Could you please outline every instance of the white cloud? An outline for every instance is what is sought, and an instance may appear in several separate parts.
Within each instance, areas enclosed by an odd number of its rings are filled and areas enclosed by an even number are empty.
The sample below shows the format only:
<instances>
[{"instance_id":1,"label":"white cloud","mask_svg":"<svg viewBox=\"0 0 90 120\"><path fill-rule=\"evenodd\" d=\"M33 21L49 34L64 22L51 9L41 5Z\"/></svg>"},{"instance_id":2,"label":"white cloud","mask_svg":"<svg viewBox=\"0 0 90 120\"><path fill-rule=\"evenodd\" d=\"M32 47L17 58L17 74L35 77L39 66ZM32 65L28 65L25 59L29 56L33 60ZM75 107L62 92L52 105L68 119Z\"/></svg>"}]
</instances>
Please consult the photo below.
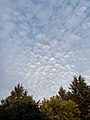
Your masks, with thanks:
<instances>
[{"instance_id":1,"label":"white cloud","mask_svg":"<svg viewBox=\"0 0 90 120\"><path fill-rule=\"evenodd\" d=\"M82 7L81 7L77 14L78 15L82 15L83 13L86 9L86 7L84 6Z\"/></svg>"},{"instance_id":2,"label":"white cloud","mask_svg":"<svg viewBox=\"0 0 90 120\"><path fill-rule=\"evenodd\" d=\"M49 45L45 45L40 43L36 43L37 50L38 49L42 50L42 52L48 52L50 48L50 46Z\"/></svg>"},{"instance_id":3,"label":"white cloud","mask_svg":"<svg viewBox=\"0 0 90 120\"><path fill-rule=\"evenodd\" d=\"M66 88L67 88L73 75L77 73L81 73L85 74L88 78L90 71L88 71L90 62L89 52L90 54L89 37L90 32L89 27L89 17L88 12L89 14L88 3L77 0L75 1L70 1L70 4L61 0L60 1L54 0L39 1L38 3L33 1L23 0L13 2L12 0L8 1L4 0L0 2L0 11L1 9L0 16L1 19L0 24L0 59L1 57L0 65L2 65L3 72L2 77L2 81L3 85L6 81L6 78L8 78L7 83L9 80L10 86L16 85L19 81L23 83L30 92L38 99L44 97L48 97L54 95L62 84ZM3 89L7 86L3 86L1 96L3 96ZM38 95L37 93L38 90Z\"/></svg>"},{"instance_id":4,"label":"white cloud","mask_svg":"<svg viewBox=\"0 0 90 120\"><path fill-rule=\"evenodd\" d=\"M41 40L45 40L46 38L45 34L41 33L39 34L37 34L36 38Z\"/></svg>"},{"instance_id":5,"label":"white cloud","mask_svg":"<svg viewBox=\"0 0 90 120\"><path fill-rule=\"evenodd\" d=\"M56 64L55 63L55 59L54 58L50 58L48 62L50 65Z\"/></svg>"}]
</instances>

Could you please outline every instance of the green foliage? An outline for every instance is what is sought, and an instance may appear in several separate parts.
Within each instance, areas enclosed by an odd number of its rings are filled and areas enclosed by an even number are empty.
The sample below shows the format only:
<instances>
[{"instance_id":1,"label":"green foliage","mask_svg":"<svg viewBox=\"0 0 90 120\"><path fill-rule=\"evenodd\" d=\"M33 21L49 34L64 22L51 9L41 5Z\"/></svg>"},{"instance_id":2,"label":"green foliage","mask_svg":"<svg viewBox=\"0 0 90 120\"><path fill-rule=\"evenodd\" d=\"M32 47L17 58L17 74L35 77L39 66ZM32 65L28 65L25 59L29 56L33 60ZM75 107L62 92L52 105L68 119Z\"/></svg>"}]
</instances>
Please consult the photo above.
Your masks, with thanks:
<instances>
[{"instance_id":1,"label":"green foliage","mask_svg":"<svg viewBox=\"0 0 90 120\"><path fill-rule=\"evenodd\" d=\"M51 99L50 97L50 100L43 99L45 100L43 100L41 105L40 108L45 117L45 120L80 120L80 119L79 116L80 118L80 113L79 109L78 109L76 104L74 104L76 103L70 100L69 101L63 100L61 100L56 97L52 97Z\"/></svg>"},{"instance_id":2,"label":"green foliage","mask_svg":"<svg viewBox=\"0 0 90 120\"><path fill-rule=\"evenodd\" d=\"M87 114L84 118L84 120L90 120L90 113L88 116Z\"/></svg>"},{"instance_id":3,"label":"green foliage","mask_svg":"<svg viewBox=\"0 0 90 120\"><path fill-rule=\"evenodd\" d=\"M25 90L23 86L19 84L13 88L15 89L11 91L11 95L9 96L4 100L3 99L1 100L0 109L0 120L37 120L81 120L90 120L90 86L87 85L83 77L80 76L78 77L75 76L73 80L70 85L70 87L68 91L64 90L63 87L60 87L60 89L58 93L59 95L54 96L47 100L48 99L44 99L40 105L40 101L39 101L36 103L32 96L27 95L27 90Z\"/></svg>"},{"instance_id":4,"label":"green foliage","mask_svg":"<svg viewBox=\"0 0 90 120\"><path fill-rule=\"evenodd\" d=\"M85 119L85 116L88 116L89 112L88 112L90 104L90 86L87 85L83 77L81 77L81 75L78 77L75 76L71 84L70 85L70 89L69 87L70 91L67 92L63 89L62 91L61 87L58 93L59 93L59 98L62 98L64 101L64 99L67 100L65 99L70 100L68 99L72 100L77 103L81 112L81 116L82 120ZM63 92L64 91L66 92Z\"/></svg>"},{"instance_id":5,"label":"green foliage","mask_svg":"<svg viewBox=\"0 0 90 120\"><path fill-rule=\"evenodd\" d=\"M41 120L41 113L39 109L38 104L33 100L32 96L28 96L26 90L24 90L23 86L19 84L18 84L11 93L10 97L9 95L4 101L3 99L0 107L0 120L8 120L6 119L11 120Z\"/></svg>"},{"instance_id":6,"label":"green foliage","mask_svg":"<svg viewBox=\"0 0 90 120\"><path fill-rule=\"evenodd\" d=\"M59 95L60 96L57 95L58 98L62 100L67 100L67 96L68 98L66 90L64 90L62 86L61 86L58 93Z\"/></svg>"}]
</instances>

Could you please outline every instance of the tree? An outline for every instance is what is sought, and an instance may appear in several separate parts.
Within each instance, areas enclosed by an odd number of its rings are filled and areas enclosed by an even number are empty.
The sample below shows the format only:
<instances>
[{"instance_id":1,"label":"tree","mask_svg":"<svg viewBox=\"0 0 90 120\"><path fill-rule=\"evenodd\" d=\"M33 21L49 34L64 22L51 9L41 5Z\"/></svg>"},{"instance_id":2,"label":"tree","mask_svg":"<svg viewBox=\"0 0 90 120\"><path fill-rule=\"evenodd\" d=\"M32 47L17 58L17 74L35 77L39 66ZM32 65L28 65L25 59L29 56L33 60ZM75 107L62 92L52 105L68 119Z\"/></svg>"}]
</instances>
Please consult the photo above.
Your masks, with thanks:
<instances>
[{"instance_id":1,"label":"tree","mask_svg":"<svg viewBox=\"0 0 90 120\"><path fill-rule=\"evenodd\" d=\"M19 85L15 86L14 90L11 91L11 95L9 96L4 100L2 100L0 107L0 120L7 120L5 119L14 120L21 120L19 119L24 120L41 120L42 118L42 116L37 103L33 100L32 96L28 96L27 93L27 92L22 85L18 84Z\"/></svg>"},{"instance_id":2,"label":"tree","mask_svg":"<svg viewBox=\"0 0 90 120\"><path fill-rule=\"evenodd\" d=\"M63 100L61 100L56 97L52 97L51 99L50 97L50 100L43 99L45 100L43 100L41 105L40 108L42 112L44 115L45 120L80 120L80 119L79 116L80 118L80 113L79 109L78 109L76 104L74 104L76 103L70 100L69 101Z\"/></svg>"},{"instance_id":3,"label":"tree","mask_svg":"<svg viewBox=\"0 0 90 120\"><path fill-rule=\"evenodd\" d=\"M74 78L71 84L70 85L70 89L69 87L70 91L66 92L65 90L64 95L61 93L63 93L64 89L63 92L62 89L60 89L58 93L59 93L59 97L63 98L61 99L65 99L69 100L69 99L74 101L75 103L76 101L76 105L77 103L81 112L81 116L82 120L85 119L85 116L88 116L89 112L90 100L90 86L87 85L84 78L80 76L78 77L74 76Z\"/></svg>"},{"instance_id":4,"label":"tree","mask_svg":"<svg viewBox=\"0 0 90 120\"><path fill-rule=\"evenodd\" d=\"M62 88L64 87L61 86L58 93L59 95L60 96L57 95L58 98L62 100L67 100L68 95L67 97L67 91Z\"/></svg>"},{"instance_id":5,"label":"tree","mask_svg":"<svg viewBox=\"0 0 90 120\"><path fill-rule=\"evenodd\" d=\"M74 81L73 79L72 84L70 84L71 93L73 101L75 101L79 106L80 112L81 110L81 114L82 120L87 114L88 116L88 111L90 104L90 86L87 85L84 78L82 76L81 78L81 74L78 78L76 77L74 77Z\"/></svg>"}]
</instances>

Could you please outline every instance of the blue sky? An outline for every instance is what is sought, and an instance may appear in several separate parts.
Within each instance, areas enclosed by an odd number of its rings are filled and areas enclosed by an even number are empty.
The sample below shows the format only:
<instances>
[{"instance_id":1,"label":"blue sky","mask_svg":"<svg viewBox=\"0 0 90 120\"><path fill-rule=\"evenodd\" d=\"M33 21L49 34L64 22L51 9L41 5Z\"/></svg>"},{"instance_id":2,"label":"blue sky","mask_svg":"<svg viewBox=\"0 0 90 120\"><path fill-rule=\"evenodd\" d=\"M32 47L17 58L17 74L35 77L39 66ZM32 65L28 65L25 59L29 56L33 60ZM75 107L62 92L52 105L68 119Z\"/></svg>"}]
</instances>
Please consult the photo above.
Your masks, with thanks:
<instances>
[{"instance_id":1,"label":"blue sky","mask_svg":"<svg viewBox=\"0 0 90 120\"><path fill-rule=\"evenodd\" d=\"M27 90L28 90L29 94L33 96L36 100L45 97L47 98L53 95L56 95L61 85L66 89L67 89L70 83L73 79L73 76L81 74L86 80L89 85L90 83L90 0L8 0L0 1L0 98L6 98L17 83L22 83Z\"/></svg>"}]
</instances>

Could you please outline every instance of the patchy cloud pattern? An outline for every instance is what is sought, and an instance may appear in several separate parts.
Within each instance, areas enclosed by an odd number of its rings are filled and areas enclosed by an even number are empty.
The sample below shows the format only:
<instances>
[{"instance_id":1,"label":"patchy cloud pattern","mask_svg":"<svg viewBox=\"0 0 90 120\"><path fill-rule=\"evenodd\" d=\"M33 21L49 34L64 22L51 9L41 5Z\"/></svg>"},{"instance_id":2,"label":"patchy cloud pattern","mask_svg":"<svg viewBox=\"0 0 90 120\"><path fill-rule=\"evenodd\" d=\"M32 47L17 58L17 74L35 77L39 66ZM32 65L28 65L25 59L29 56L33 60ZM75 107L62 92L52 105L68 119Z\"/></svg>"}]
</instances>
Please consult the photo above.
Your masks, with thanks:
<instances>
[{"instance_id":1,"label":"patchy cloud pattern","mask_svg":"<svg viewBox=\"0 0 90 120\"><path fill-rule=\"evenodd\" d=\"M19 82L23 84L30 94L34 96L35 99L41 99L44 97L48 98L49 97L56 94L62 84L63 88L67 88L69 84L72 79L73 75L77 75L80 74L84 75L88 83L90 83L90 26L90 0L0 0L0 98L6 97L13 88L13 86L19 83Z\"/></svg>"}]
</instances>

